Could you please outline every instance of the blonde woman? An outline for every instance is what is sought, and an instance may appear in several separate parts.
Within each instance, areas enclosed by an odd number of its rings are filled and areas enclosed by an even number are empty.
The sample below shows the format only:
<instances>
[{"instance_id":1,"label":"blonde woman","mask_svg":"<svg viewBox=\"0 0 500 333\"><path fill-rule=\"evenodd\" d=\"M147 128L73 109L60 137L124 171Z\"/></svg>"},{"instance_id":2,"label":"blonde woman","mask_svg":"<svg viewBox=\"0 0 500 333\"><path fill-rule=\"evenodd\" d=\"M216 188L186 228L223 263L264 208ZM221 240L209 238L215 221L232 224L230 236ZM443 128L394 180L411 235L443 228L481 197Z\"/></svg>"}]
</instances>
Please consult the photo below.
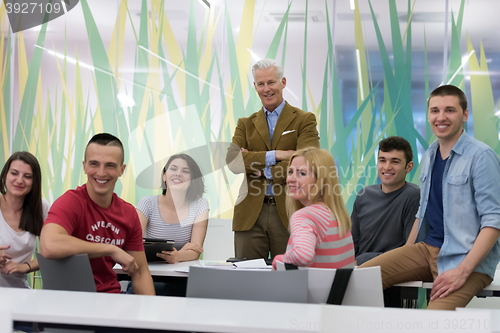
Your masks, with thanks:
<instances>
[{"instance_id":1,"label":"blonde woman","mask_svg":"<svg viewBox=\"0 0 500 333\"><path fill-rule=\"evenodd\" d=\"M335 164L331 155L325 150L313 147L309 147L297 151L290 159L287 181L287 213L290 218L290 235L286 252L282 255L275 256L272 267L276 267L276 261L279 261L305 267L334 268L354 267L354 247L351 232L351 222L341 195L341 189Z\"/></svg>"}]
</instances>

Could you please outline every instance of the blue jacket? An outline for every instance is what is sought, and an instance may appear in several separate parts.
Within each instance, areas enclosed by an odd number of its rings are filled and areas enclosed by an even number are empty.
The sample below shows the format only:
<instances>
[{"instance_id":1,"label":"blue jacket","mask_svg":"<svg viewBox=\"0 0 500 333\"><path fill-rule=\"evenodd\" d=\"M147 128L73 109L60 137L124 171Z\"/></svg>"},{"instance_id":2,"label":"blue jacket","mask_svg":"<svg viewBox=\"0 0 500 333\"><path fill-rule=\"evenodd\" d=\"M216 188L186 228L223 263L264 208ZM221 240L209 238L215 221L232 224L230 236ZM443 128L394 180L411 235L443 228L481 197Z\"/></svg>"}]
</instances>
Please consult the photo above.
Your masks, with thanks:
<instances>
[{"instance_id":1,"label":"blue jacket","mask_svg":"<svg viewBox=\"0 0 500 333\"><path fill-rule=\"evenodd\" d=\"M464 131L452 149L443 174L443 203L444 241L439 254L437 263L438 269L438 274L457 267L464 259L472 247L481 229L485 227L492 227L500 229L500 162L495 152L485 144L471 137ZM423 240L428 233L429 227L425 217L430 187L432 171L436 153L439 146L438 141L434 141L425 153L421 162L421 173L420 177L421 187L420 207L416 216L419 220L419 231L416 242ZM474 271L486 274L493 278L498 263L500 259L500 243L498 239L491 251L482 262L477 265Z\"/></svg>"}]
</instances>

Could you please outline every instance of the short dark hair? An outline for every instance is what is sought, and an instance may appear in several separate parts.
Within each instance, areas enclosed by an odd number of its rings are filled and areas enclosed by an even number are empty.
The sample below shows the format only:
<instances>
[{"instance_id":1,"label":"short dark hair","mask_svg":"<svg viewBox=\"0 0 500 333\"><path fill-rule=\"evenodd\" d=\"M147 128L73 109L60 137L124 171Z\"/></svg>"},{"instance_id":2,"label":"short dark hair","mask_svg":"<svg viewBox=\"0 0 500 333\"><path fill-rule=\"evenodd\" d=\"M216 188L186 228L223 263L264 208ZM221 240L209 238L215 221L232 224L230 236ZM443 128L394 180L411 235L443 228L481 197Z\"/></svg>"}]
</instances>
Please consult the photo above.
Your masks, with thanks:
<instances>
[{"instance_id":1,"label":"short dark hair","mask_svg":"<svg viewBox=\"0 0 500 333\"><path fill-rule=\"evenodd\" d=\"M380 141L379 146L379 151L386 152L390 152L394 150L403 151L406 159L406 165L413 160L413 154L412 149L410 143L405 139L401 137L397 136L391 136Z\"/></svg>"},{"instance_id":2,"label":"short dark hair","mask_svg":"<svg viewBox=\"0 0 500 333\"><path fill-rule=\"evenodd\" d=\"M20 219L19 229L27 231L39 237L43 223L42 190L42 178L40 165L36 157L30 153L25 151L22 151L13 153L6 162L0 174L0 193L5 195L7 191L6 186L6 178L12 162L18 160L19 160L31 166L32 172L32 190L25 196Z\"/></svg>"},{"instance_id":3,"label":"short dark hair","mask_svg":"<svg viewBox=\"0 0 500 333\"><path fill-rule=\"evenodd\" d=\"M429 102L432 97L439 96L454 96L458 97L459 101L459 104L464 112L467 108L467 100L466 96L462 90L455 86L451 85L442 85L432 91L428 99L427 108L429 107Z\"/></svg>"},{"instance_id":4,"label":"short dark hair","mask_svg":"<svg viewBox=\"0 0 500 333\"><path fill-rule=\"evenodd\" d=\"M205 188L203 176L200 168L191 156L182 153L180 154L176 154L171 156L164 167L161 174L162 178L162 184L161 186L162 190L162 194L165 195L167 190L167 186L165 181L163 180L163 176L168 168L172 161L179 158L186 161L191 175L191 182L186 194L186 200L190 202L199 199L205 192Z\"/></svg>"},{"instance_id":5,"label":"short dark hair","mask_svg":"<svg viewBox=\"0 0 500 333\"><path fill-rule=\"evenodd\" d=\"M123 166L124 160L124 150L122 142L115 136L108 133L101 133L94 135L89 141L86 147L88 147L91 143L95 143L104 146L115 146L120 148L122 153L121 163ZM86 149L84 159L86 160Z\"/></svg>"}]
</instances>

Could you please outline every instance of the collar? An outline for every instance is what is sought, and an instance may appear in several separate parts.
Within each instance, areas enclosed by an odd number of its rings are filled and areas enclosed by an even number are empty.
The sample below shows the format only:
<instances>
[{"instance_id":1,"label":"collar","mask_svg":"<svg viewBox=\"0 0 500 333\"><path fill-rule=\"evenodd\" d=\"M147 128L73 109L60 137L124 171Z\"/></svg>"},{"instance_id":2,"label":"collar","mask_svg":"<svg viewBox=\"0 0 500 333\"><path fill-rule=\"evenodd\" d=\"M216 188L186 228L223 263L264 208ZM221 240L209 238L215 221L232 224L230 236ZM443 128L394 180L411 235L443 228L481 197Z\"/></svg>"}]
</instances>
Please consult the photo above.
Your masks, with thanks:
<instances>
[{"instance_id":1,"label":"collar","mask_svg":"<svg viewBox=\"0 0 500 333\"><path fill-rule=\"evenodd\" d=\"M263 109L266 116L267 116L274 112L276 113L278 117L279 117L286 103L286 102L283 98L283 100L277 108L276 106L276 109L272 111L268 111L264 106Z\"/></svg>"}]
</instances>

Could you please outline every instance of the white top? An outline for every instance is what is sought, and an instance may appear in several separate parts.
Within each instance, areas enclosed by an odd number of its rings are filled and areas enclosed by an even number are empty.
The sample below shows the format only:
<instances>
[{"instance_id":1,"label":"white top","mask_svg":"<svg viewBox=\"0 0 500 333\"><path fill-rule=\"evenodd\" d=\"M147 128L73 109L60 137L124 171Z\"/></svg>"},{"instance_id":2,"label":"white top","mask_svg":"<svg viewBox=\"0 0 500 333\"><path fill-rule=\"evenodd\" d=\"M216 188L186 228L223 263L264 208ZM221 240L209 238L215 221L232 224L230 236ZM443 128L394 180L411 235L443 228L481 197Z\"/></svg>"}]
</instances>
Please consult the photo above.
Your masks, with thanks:
<instances>
[{"instance_id":1,"label":"white top","mask_svg":"<svg viewBox=\"0 0 500 333\"><path fill-rule=\"evenodd\" d=\"M141 199L136 207L147 217L148 223L145 232L145 238L152 238L174 240L176 249L179 250L187 243L191 241L192 228L197 216L208 209L208 201L203 197L189 203L189 212L187 217L179 223L169 223L163 220L160 214L159 205L159 196L148 196Z\"/></svg>"},{"instance_id":2,"label":"white top","mask_svg":"<svg viewBox=\"0 0 500 333\"><path fill-rule=\"evenodd\" d=\"M0 210L0 245L5 246L11 245L9 249L3 251L12 257L12 260L17 263L29 262L31 261L36 242L36 236L26 231L17 232L8 225ZM5 275L0 272L0 287L29 288L27 281L27 274L15 273L9 275ZM46 219L49 206L48 202L44 199L42 199L43 213L43 218Z\"/></svg>"}]
</instances>

